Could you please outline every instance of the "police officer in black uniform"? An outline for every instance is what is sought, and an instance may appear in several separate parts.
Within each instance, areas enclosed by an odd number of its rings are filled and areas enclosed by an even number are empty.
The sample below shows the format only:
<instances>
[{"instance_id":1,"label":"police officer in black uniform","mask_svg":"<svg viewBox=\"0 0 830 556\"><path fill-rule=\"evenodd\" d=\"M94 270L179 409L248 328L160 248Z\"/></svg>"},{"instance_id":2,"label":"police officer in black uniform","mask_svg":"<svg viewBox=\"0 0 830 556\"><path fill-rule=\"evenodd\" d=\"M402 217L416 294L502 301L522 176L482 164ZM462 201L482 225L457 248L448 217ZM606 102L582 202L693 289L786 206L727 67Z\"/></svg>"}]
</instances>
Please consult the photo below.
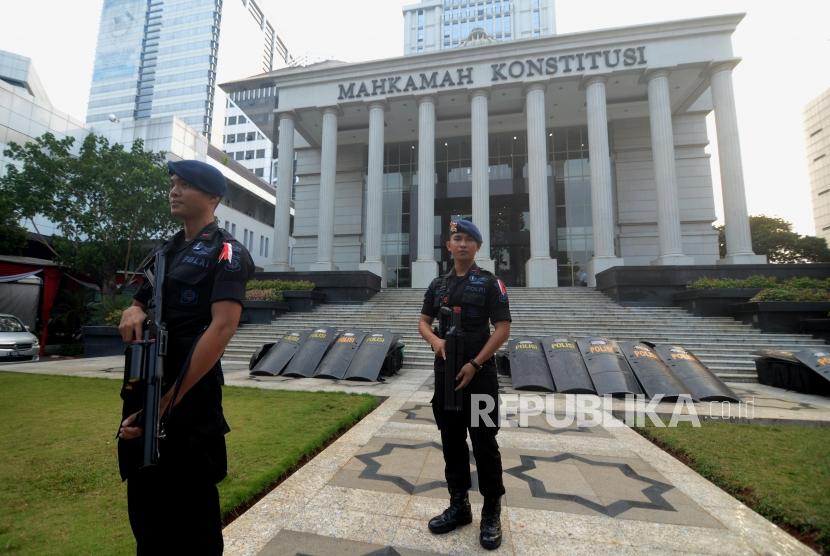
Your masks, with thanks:
<instances>
[{"instance_id":1,"label":"police officer in black uniform","mask_svg":"<svg viewBox=\"0 0 830 556\"><path fill-rule=\"evenodd\" d=\"M473 263L482 242L481 233L471 221L460 220L451 222L449 240L445 244L453 259L454 266L448 273L433 280L426 292L419 322L419 332L435 351L435 395L432 402L433 412L441 434L446 479L450 495L450 505L443 513L429 520L429 529L436 534L442 534L473 521L468 494L471 485L469 454L466 439L469 430L478 473L480 491L484 498L480 527L480 544L487 549L496 549L501 543L500 500L505 491L503 486L501 458L496 438L499 422L498 381L493 355L509 337L511 320L506 287L493 274ZM464 358L469 360L456 375L456 390L463 390L463 410L459 412L444 410L445 341L432 330L433 319L439 317L441 307L461 307L461 322L464 333ZM485 407L480 402L482 395L493 402L486 419L473 419L473 411ZM475 393L479 408L471 407L471 397ZM489 323L493 324L495 331L491 336Z\"/></svg>"},{"instance_id":2,"label":"police officer in black uniform","mask_svg":"<svg viewBox=\"0 0 830 556\"><path fill-rule=\"evenodd\" d=\"M122 479L127 480L129 520L137 542L137 554L222 554L223 548L219 499L217 485L227 474L225 435L230 429L223 415L221 386L223 382L220 357L237 328L247 280L254 270L253 262L246 248L215 223L214 212L228 186L220 170L200 161L184 160L167 164L171 179L169 198L172 215L183 221L184 228L160 247L166 255L167 275L163 285L163 319L168 329L168 346L162 383L164 393L159 407L166 436L159 442L159 465L140 469L142 429L135 424L140 401L133 400L122 390L125 401L119 436L119 463ZM125 342L140 339L153 289L146 281L136 294L132 306L124 311L119 329Z\"/></svg>"}]
</instances>

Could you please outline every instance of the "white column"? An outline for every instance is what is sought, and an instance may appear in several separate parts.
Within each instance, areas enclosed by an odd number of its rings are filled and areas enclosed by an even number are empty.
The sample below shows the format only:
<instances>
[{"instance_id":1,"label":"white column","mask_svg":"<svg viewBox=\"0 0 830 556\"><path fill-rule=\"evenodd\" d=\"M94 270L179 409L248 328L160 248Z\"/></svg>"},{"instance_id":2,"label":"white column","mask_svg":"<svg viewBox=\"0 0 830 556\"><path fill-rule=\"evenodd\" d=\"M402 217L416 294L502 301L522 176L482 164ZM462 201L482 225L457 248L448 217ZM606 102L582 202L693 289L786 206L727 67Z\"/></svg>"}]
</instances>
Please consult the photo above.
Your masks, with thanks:
<instances>
[{"instance_id":1,"label":"white column","mask_svg":"<svg viewBox=\"0 0 830 556\"><path fill-rule=\"evenodd\" d=\"M323 112L321 151L320 189L318 205L318 238L317 261L310 266L311 271L319 271L337 270L333 262L333 249L334 225L336 168L337 148L337 109L333 107L326 107Z\"/></svg>"},{"instance_id":2,"label":"white column","mask_svg":"<svg viewBox=\"0 0 830 556\"><path fill-rule=\"evenodd\" d=\"M386 274L382 256L381 242L382 238L383 184L384 127L385 102L374 102L369 105L369 133L367 187L366 224L364 229L365 259L358 267L362 270L367 270L381 277L381 286L386 288Z\"/></svg>"},{"instance_id":3,"label":"white column","mask_svg":"<svg viewBox=\"0 0 830 556\"><path fill-rule=\"evenodd\" d=\"M727 256L718 262L726 264L763 264L767 262L765 256L753 254L742 168L742 163L732 78L732 64L723 64L714 68L711 77L711 87L715 117L724 211Z\"/></svg>"},{"instance_id":4,"label":"white column","mask_svg":"<svg viewBox=\"0 0 830 556\"><path fill-rule=\"evenodd\" d=\"M530 222L530 258L526 264L526 283L528 287L549 287L558 285L556 260L550 257L547 167L545 101L545 84L533 84L526 89L526 111L528 158L527 164Z\"/></svg>"},{"instance_id":5,"label":"white column","mask_svg":"<svg viewBox=\"0 0 830 556\"><path fill-rule=\"evenodd\" d=\"M668 71L658 70L648 74L648 99L653 165L656 188L659 256L651 263L657 265L687 265L694 264L694 259L683 254L679 207L670 93Z\"/></svg>"},{"instance_id":6,"label":"white column","mask_svg":"<svg viewBox=\"0 0 830 556\"><path fill-rule=\"evenodd\" d=\"M273 257L271 263L266 267L266 271L273 272L284 272L293 270L289 263L290 210L291 194L293 186L294 144L294 116L290 113L280 113L279 118L277 175L277 187L274 220L273 249Z\"/></svg>"},{"instance_id":7,"label":"white column","mask_svg":"<svg viewBox=\"0 0 830 556\"><path fill-rule=\"evenodd\" d=\"M472 180L472 220L479 229L482 236L482 243L475 260L477 265L495 273L495 266L490 254L490 242L489 165L489 145L488 102L487 91L479 90L473 93L471 101L471 136Z\"/></svg>"},{"instance_id":8,"label":"white column","mask_svg":"<svg viewBox=\"0 0 830 556\"><path fill-rule=\"evenodd\" d=\"M588 286L596 286L596 274L614 266L621 266L625 263L622 258L616 256L614 244L614 210L608 133L606 91L606 78L602 75L588 80L586 86L586 99L589 142L589 153L592 212L593 256L588 265Z\"/></svg>"},{"instance_id":9,"label":"white column","mask_svg":"<svg viewBox=\"0 0 830 556\"><path fill-rule=\"evenodd\" d=\"M435 192L435 101L432 96L421 97L418 102L419 125L418 166L418 202L417 259L412 264L412 288L426 288L438 273L438 265L434 257L434 214Z\"/></svg>"}]
</instances>

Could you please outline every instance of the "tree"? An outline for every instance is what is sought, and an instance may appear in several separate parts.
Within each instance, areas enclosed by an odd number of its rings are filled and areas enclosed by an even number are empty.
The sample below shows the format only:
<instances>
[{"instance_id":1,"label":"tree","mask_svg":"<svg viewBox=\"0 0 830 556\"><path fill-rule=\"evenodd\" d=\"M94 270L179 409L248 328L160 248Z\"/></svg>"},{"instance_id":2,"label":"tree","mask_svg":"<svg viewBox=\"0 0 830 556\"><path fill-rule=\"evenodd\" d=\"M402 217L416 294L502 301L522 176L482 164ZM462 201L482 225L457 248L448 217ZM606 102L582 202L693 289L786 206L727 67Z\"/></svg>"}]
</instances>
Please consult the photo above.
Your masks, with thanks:
<instances>
[{"instance_id":1,"label":"tree","mask_svg":"<svg viewBox=\"0 0 830 556\"><path fill-rule=\"evenodd\" d=\"M749 217L753 251L757 254L767 256L769 263L795 263L818 262L830 262L830 249L824 239L813 236L802 236L792 230L792 224L781 218L759 215ZM716 226L719 236L720 257L724 257L726 253L725 230L724 226Z\"/></svg>"},{"instance_id":2,"label":"tree","mask_svg":"<svg viewBox=\"0 0 830 556\"><path fill-rule=\"evenodd\" d=\"M0 196L11 200L12 211L19 217L32 219L39 214L54 222L60 232L60 237L53 237L52 244L62 264L88 274L100 283L105 294L115 291L116 270L128 269L142 243L168 235L176 227L169 210L167 196L169 185L164 154L145 151L142 140L135 141L129 151L119 144L110 144L106 138L91 133L85 137L76 156L72 151L75 140L72 136L60 140L48 133L22 146L12 143L3 153L19 165L8 165L6 175L0 179Z\"/></svg>"}]
</instances>

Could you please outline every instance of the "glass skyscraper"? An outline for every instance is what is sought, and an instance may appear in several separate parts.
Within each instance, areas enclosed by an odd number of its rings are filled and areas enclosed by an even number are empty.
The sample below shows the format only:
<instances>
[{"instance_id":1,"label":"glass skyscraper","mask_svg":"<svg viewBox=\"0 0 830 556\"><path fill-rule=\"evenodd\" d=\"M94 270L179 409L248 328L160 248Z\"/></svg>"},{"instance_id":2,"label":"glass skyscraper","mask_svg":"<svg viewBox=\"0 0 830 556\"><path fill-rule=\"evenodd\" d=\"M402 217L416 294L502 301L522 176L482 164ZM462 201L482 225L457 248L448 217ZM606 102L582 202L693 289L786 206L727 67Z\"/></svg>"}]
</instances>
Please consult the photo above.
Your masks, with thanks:
<instances>
[{"instance_id":1,"label":"glass skyscraper","mask_svg":"<svg viewBox=\"0 0 830 556\"><path fill-rule=\"evenodd\" d=\"M209 137L221 137L226 100L215 101L217 82L273 70L288 58L287 50L255 0L104 0L86 121L90 124L116 118L123 121L169 115L177 116L190 126Z\"/></svg>"},{"instance_id":2,"label":"glass skyscraper","mask_svg":"<svg viewBox=\"0 0 830 556\"><path fill-rule=\"evenodd\" d=\"M473 30L481 29L491 41L504 41L531 38L555 34L555 9L554 0L423 0L417 4L408 5L403 8L405 23L405 55L459 47L466 42Z\"/></svg>"}]
</instances>

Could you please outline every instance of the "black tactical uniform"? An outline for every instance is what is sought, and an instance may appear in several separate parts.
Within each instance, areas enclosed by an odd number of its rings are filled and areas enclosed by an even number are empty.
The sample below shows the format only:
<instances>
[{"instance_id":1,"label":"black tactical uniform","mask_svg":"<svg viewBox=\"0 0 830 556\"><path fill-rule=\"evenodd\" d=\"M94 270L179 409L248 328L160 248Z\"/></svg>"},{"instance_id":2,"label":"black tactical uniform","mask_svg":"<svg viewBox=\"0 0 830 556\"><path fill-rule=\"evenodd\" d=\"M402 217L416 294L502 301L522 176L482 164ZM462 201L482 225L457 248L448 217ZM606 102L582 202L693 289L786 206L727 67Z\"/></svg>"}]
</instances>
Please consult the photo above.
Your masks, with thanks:
<instances>
[{"instance_id":1,"label":"black tactical uniform","mask_svg":"<svg viewBox=\"0 0 830 556\"><path fill-rule=\"evenodd\" d=\"M504 492L500 452L496 438L499 422L498 382L494 359L487 360L464 389L462 412L444 411L442 385L444 381L444 359L436 357L434 366L436 388L432 403L433 412L441 434L446 480L453 500L462 494L464 499L471 485L469 454L466 441L468 429L478 472L479 490L486 500L497 500ZM465 276L456 276L454 270L433 280L426 292L421 313L430 317L438 318L442 306L461 306L461 322L465 337L464 346L464 360L474 359L486 343L490 335L489 322L511 321L507 293L502 282L491 273L474 264ZM489 416L493 426L486 426L482 419L477 426L471 426L470 394L483 394L491 396L495 403Z\"/></svg>"},{"instance_id":2,"label":"black tactical uniform","mask_svg":"<svg viewBox=\"0 0 830 556\"><path fill-rule=\"evenodd\" d=\"M166 436L159 443L159 465L139 470L141 439L119 441L119 461L122 478L128 481L128 511L139 554L183 553L198 554L221 554L223 549L217 484L228 473L224 435L231 430L223 417L221 387L223 380L221 365L218 361L163 419ZM253 260L247 250L224 230L210 223L192 240L186 241L182 230L161 247L166 253L167 274L163 292L163 318L169 335L167 355L164 360L163 391L168 391L187 368L198 338L211 322L211 304L223 300L243 301L247 280L254 270ZM146 281L134 297L147 307L152 297L152 288ZM125 398L124 417L140 409L141 401Z\"/></svg>"}]
</instances>

